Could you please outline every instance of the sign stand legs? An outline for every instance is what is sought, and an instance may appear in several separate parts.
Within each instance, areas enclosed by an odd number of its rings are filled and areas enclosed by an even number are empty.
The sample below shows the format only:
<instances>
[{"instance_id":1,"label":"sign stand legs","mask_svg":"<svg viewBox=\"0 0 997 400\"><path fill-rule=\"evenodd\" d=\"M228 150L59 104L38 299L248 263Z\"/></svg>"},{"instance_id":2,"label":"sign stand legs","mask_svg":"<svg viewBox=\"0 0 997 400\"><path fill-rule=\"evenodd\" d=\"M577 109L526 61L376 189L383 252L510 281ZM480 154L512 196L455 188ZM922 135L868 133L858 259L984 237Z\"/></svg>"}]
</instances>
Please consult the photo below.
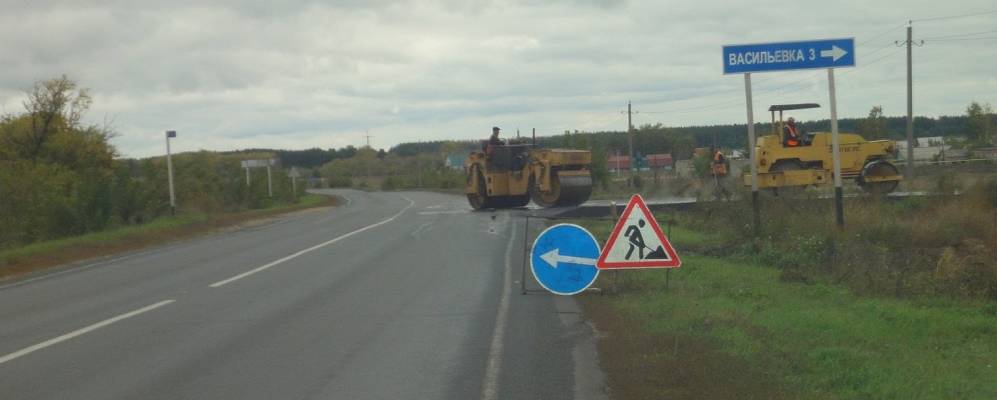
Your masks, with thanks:
<instances>
[{"instance_id":1,"label":"sign stand legs","mask_svg":"<svg viewBox=\"0 0 997 400\"><path fill-rule=\"evenodd\" d=\"M530 251L528 238L529 234L529 228L530 218L527 214L526 221L524 227L523 250L524 249L523 255L523 259L521 269L521 277L520 281L521 285L521 294L525 296L528 292L526 286L526 267L528 260L528 255Z\"/></svg>"}]
</instances>

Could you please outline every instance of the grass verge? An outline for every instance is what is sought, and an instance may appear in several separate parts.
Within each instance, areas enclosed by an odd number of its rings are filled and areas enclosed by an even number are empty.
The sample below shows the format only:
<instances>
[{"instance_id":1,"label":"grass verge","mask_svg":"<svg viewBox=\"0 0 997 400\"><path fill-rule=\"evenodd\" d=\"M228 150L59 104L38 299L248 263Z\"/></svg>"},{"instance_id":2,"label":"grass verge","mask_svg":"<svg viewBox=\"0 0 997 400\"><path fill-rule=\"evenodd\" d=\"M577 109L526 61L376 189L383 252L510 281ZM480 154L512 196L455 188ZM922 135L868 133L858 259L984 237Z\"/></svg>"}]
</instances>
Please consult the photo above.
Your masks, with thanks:
<instances>
[{"instance_id":1,"label":"grass verge","mask_svg":"<svg viewBox=\"0 0 997 400\"><path fill-rule=\"evenodd\" d=\"M280 205L264 209L215 214L184 214L159 218L146 224L127 226L68 238L34 243L21 247L0 251L0 280L10 279L32 272L64 264L131 251L212 232L218 229L236 225L248 221L311 208L335 205L335 198L319 195L309 194L302 197L298 203L290 205Z\"/></svg>"},{"instance_id":2,"label":"grass verge","mask_svg":"<svg viewBox=\"0 0 997 400\"><path fill-rule=\"evenodd\" d=\"M683 268L671 272L669 287L665 289L666 270L620 271L620 295L580 296L584 310L605 336L600 343L600 351L614 399L648 398L776 398L837 399L841 398L954 399L997 398L997 317L997 307L993 303L938 300L907 300L861 297L843 287L819 283L811 284L781 282L779 269L697 254L686 249L710 238L697 233L684 240L685 232L673 228L672 240L683 256ZM598 237L606 238L610 223L587 224ZM604 274L596 285L611 286L612 274Z\"/></svg>"}]
</instances>

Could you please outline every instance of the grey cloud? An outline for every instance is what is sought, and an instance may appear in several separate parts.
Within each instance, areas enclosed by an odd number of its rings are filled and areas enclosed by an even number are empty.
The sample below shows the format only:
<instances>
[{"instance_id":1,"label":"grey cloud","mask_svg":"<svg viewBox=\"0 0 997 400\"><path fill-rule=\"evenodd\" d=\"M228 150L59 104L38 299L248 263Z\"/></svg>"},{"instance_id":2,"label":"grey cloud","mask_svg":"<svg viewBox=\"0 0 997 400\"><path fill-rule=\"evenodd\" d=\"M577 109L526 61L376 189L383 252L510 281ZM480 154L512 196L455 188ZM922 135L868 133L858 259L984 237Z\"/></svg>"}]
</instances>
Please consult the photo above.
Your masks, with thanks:
<instances>
[{"instance_id":1,"label":"grey cloud","mask_svg":"<svg viewBox=\"0 0 997 400\"><path fill-rule=\"evenodd\" d=\"M90 118L96 122L112 116L121 135L116 141L125 155L142 156L161 152L160 133L166 126L190 133L177 142L181 150L276 146L292 148L359 144L364 130L376 132L375 145L386 147L402 141L476 137L492 125L535 127L550 134L569 129L622 129L620 110L631 99L643 111L636 122L674 125L744 121L742 80L737 76L721 76L719 51L721 44L831 37L855 36L860 45L858 68L839 74L839 110L845 116L863 116L872 105L883 105L891 116L903 112L902 54L892 47L892 40L902 39L902 29L873 37L906 21L894 11L902 6L916 17L943 15L952 7L935 3L845 1L820 3L762 0L753 2L555 1L218 1L129 1L34 1L9 5L0 19L0 47L13 56L0 73L0 102L7 113L18 110L21 92L36 80L67 74L93 89L96 101ZM997 51L983 42L926 46L917 50L918 113L959 113L971 99L996 103L997 83L991 69ZM826 84L819 72L757 75L757 104L792 100L826 102ZM916 25L924 35L993 26L993 18L959 20L959 24ZM990 9L986 0L967 0L962 9ZM871 65L863 64L883 55L891 56Z\"/></svg>"}]
</instances>

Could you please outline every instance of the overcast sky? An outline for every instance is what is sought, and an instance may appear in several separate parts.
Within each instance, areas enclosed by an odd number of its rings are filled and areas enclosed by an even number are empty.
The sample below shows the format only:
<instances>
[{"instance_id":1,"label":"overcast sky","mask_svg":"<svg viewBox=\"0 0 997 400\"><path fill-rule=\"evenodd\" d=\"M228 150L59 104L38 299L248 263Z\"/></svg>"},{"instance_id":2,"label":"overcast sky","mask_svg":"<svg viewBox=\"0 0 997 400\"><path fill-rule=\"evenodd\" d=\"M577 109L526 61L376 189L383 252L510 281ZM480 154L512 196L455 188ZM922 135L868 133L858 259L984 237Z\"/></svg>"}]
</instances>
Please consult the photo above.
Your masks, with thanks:
<instances>
[{"instance_id":1,"label":"overcast sky","mask_svg":"<svg viewBox=\"0 0 997 400\"><path fill-rule=\"evenodd\" d=\"M91 1L0 0L0 48L4 57L0 69L0 104L4 113L21 112L24 92L34 81L66 75L91 89L95 101L88 117L91 123L110 121L120 136L113 140L122 156L141 157L162 154L164 129L178 130L174 147L180 151L261 147L294 149L362 146L368 129L373 147L386 148L403 141L484 138L496 124L506 136L535 127L542 136L570 130L625 130L626 101L634 102L635 125L661 122L667 126L739 123L745 122L743 77L722 74L721 45L728 44L848 37L857 39L857 67L836 72L839 117L864 117L872 106L882 105L887 116L906 114L905 51L893 43L904 38L907 19L913 19L915 38L929 40L914 50L915 114L929 116L962 114L970 101L997 104L997 5L991 0L913 1L909 0L755 1L549 1L221 1L149 0ZM755 119L767 119L764 108L773 103L818 102L826 108L800 113L799 119L828 118L826 71L755 74Z\"/></svg>"}]
</instances>

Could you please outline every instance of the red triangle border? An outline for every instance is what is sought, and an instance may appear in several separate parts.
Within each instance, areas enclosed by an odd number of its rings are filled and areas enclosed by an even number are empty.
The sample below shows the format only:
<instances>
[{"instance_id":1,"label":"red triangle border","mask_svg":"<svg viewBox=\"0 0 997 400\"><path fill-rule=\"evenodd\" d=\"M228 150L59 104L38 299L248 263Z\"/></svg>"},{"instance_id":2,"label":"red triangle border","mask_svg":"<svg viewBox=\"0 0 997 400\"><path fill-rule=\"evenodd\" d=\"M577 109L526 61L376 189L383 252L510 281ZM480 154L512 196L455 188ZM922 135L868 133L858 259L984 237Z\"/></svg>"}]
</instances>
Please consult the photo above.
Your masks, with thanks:
<instances>
[{"instance_id":1,"label":"red triangle border","mask_svg":"<svg viewBox=\"0 0 997 400\"><path fill-rule=\"evenodd\" d=\"M642 197L638 194L634 194L631 198L616 224L609 238L603 248L595 267L599 269L630 269L653 268L679 268L681 265L681 260L668 240L662 232L660 227L657 221L646 205ZM625 225L625 222L633 211L638 205L646 215L650 216L648 223L661 242L664 249L671 259L667 260L653 260L618 262L607 262L606 259L613 246L619 237L620 233Z\"/></svg>"}]
</instances>

